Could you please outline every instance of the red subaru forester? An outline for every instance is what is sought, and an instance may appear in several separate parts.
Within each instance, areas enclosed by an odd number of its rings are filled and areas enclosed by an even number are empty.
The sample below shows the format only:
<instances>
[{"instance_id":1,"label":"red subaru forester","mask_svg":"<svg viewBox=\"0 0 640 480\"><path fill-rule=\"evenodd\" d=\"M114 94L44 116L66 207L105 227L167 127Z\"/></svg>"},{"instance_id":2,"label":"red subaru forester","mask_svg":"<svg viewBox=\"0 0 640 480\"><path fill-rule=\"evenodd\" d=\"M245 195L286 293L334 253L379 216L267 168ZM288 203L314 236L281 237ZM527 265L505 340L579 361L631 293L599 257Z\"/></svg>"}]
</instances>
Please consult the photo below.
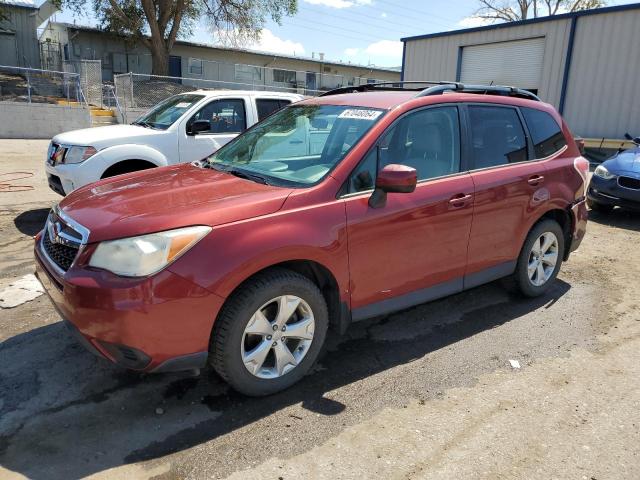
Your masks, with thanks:
<instances>
[{"instance_id":1,"label":"red subaru forester","mask_svg":"<svg viewBox=\"0 0 640 480\"><path fill-rule=\"evenodd\" d=\"M585 183L588 167L560 114L529 92L509 87L473 86L447 82L420 86L411 83L367 85L336 90L276 112L202 162L161 168L106 179L73 192L53 209L35 244L37 273L65 322L89 350L129 369L156 372L196 369L209 363L234 389L249 395L264 395L284 389L302 378L317 359L330 324L342 333L350 323L402 309L509 276L525 296L544 294L555 278L562 263L580 243L586 230Z\"/></svg>"}]
</instances>

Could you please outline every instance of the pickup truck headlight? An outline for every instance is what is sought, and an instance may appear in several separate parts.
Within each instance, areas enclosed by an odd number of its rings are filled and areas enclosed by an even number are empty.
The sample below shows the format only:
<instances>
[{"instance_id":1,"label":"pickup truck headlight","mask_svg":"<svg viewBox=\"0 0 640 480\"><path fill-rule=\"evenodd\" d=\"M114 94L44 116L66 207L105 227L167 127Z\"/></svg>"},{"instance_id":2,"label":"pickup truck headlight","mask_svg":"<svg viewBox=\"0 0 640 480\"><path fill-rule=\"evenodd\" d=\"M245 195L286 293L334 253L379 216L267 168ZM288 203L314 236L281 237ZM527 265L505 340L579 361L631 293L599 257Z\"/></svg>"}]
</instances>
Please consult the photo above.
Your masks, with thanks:
<instances>
[{"instance_id":1,"label":"pickup truck headlight","mask_svg":"<svg viewBox=\"0 0 640 480\"><path fill-rule=\"evenodd\" d=\"M207 234L211 231L211 227L205 226L194 226L140 236L101 242L93 253L89 262L89 266L104 269L121 276L134 277L147 276L156 273L164 268L192 247Z\"/></svg>"},{"instance_id":2,"label":"pickup truck headlight","mask_svg":"<svg viewBox=\"0 0 640 480\"><path fill-rule=\"evenodd\" d=\"M595 169L594 174L595 175L601 178L608 180L616 177L616 175L609 172L606 167L600 165Z\"/></svg>"},{"instance_id":3,"label":"pickup truck headlight","mask_svg":"<svg viewBox=\"0 0 640 480\"><path fill-rule=\"evenodd\" d=\"M64 164L75 164L80 163L86 160L97 153L97 151L94 147L88 146L71 146L67 151L64 157Z\"/></svg>"}]
</instances>

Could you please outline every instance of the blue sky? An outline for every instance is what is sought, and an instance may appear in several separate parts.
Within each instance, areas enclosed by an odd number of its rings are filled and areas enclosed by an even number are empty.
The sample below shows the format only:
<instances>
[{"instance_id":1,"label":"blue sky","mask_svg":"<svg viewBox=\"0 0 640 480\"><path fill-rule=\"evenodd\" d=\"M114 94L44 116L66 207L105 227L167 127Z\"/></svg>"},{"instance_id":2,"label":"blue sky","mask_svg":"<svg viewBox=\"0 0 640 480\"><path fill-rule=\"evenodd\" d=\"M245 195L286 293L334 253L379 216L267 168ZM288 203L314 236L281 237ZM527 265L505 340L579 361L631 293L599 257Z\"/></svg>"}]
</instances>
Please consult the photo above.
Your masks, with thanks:
<instances>
[{"instance_id":1,"label":"blue sky","mask_svg":"<svg viewBox=\"0 0 640 480\"><path fill-rule=\"evenodd\" d=\"M298 0L298 14L284 19L281 26L269 21L266 25L259 42L240 46L257 50L311 57L313 53L323 52L326 59L362 64L374 64L379 66L392 67L401 65L402 44L398 41L401 37L464 28L479 25L472 17L478 6L478 0L435 1L431 0ZM202 43L213 44L217 41L215 35L203 24L198 26L190 40ZM96 25L92 15L75 19L71 13L64 12L56 14L55 20L86 25ZM630 3L634 1L612 1L608 5Z\"/></svg>"}]
</instances>

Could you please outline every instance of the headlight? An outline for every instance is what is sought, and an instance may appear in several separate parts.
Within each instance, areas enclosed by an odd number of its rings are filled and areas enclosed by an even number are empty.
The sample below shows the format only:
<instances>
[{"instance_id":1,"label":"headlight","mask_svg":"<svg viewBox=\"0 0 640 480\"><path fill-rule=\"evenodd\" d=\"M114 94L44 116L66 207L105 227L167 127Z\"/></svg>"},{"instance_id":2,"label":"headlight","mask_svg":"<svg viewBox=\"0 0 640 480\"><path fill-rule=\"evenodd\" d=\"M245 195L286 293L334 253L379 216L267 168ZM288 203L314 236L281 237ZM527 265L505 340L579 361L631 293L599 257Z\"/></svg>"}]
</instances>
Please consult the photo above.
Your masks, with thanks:
<instances>
[{"instance_id":1,"label":"headlight","mask_svg":"<svg viewBox=\"0 0 640 480\"><path fill-rule=\"evenodd\" d=\"M75 164L80 163L86 160L97 153L97 151L94 147L88 146L73 146L68 148L64 158L64 164Z\"/></svg>"},{"instance_id":2,"label":"headlight","mask_svg":"<svg viewBox=\"0 0 640 480\"><path fill-rule=\"evenodd\" d=\"M616 177L617 176L613 174L608 171L604 166L600 165L595 169L594 174L595 175L601 178L608 180Z\"/></svg>"},{"instance_id":3,"label":"headlight","mask_svg":"<svg viewBox=\"0 0 640 480\"><path fill-rule=\"evenodd\" d=\"M107 270L121 276L140 277L153 274L161 270L188 250L207 234L211 231L211 227L205 226L194 226L134 237L101 242L96 249L89 262L90 266Z\"/></svg>"}]
</instances>

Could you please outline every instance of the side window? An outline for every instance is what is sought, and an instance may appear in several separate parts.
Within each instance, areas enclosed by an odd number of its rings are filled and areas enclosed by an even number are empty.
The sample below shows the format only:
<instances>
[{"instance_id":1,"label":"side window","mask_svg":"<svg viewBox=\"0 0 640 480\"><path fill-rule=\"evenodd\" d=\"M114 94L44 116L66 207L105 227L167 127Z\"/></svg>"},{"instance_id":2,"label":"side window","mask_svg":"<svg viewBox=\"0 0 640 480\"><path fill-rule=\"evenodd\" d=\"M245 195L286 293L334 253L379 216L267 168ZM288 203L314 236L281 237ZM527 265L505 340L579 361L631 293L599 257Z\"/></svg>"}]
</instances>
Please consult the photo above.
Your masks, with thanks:
<instances>
[{"instance_id":1,"label":"side window","mask_svg":"<svg viewBox=\"0 0 640 480\"><path fill-rule=\"evenodd\" d=\"M472 147L475 169L491 167L524 161L528 160L526 139L521 122L516 110L510 107L479 106L469 105L469 118L472 137Z\"/></svg>"},{"instance_id":2,"label":"side window","mask_svg":"<svg viewBox=\"0 0 640 480\"><path fill-rule=\"evenodd\" d=\"M189 123L199 120L206 120L210 121L211 126L210 130L202 133L218 134L225 133L240 133L246 129L246 117L244 100L240 99L221 99L212 101L203 107L191 117Z\"/></svg>"},{"instance_id":3,"label":"side window","mask_svg":"<svg viewBox=\"0 0 640 480\"><path fill-rule=\"evenodd\" d=\"M554 118L546 112L530 108L521 108L524 117L534 144L535 158L544 158L552 155L568 144L562 132L560 127Z\"/></svg>"},{"instance_id":4,"label":"side window","mask_svg":"<svg viewBox=\"0 0 640 480\"><path fill-rule=\"evenodd\" d=\"M290 104L292 101L281 99L256 99L256 103L258 115L258 120L260 121L267 117L276 111L281 109Z\"/></svg>"},{"instance_id":5,"label":"side window","mask_svg":"<svg viewBox=\"0 0 640 480\"><path fill-rule=\"evenodd\" d=\"M403 164L416 169L419 181L460 172L460 135L458 111L456 107L447 106L430 108L408 114L393 125L379 140L376 148L372 149L353 172L349 184L349 193L368 190L374 187L376 172L376 156L379 155L379 164L380 168L390 164Z\"/></svg>"}]
</instances>

